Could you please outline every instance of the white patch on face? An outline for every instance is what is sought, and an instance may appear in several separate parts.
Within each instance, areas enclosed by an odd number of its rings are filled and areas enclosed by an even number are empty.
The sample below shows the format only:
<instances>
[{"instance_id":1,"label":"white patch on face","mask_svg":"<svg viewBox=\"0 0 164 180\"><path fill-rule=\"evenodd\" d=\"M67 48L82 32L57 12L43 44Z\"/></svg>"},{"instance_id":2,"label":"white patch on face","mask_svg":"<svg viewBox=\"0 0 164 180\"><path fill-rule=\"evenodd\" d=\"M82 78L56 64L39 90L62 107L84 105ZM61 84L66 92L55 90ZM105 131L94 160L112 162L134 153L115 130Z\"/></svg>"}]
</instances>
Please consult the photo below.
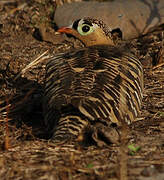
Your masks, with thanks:
<instances>
[{"instance_id":1,"label":"white patch on face","mask_svg":"<svg viewBox=\"0 0 164 180\"><path fill-rule=\"evenodd\" d=\"M71 24L68 26L67 27L72 29L73 28L73 24L75 22L71 22L73 23Z\"/></svg>"},{"instance_id":2,"label":"white patch on face","mask_svg":"<svg viewBox=\"0 0 164 180\"><path fill-rule=\"evenodd\" d=\"M78 24L79 25L81 25L85 22L83 21L85 20L81 19Z\"/></svg>"},{"instance_id":3,"label":"white patch on face","mask_svg":"<svg viewBox=\"0 0 164 180\"><path fill-rule=\"evenodd\" d=\"M78 26L82 25L84 22L84 20L82 19L78 22ZM70 28L71 28L72 30L74 22L72 22L72 24L67 27Z\"/></svg>"},{"instance_id":4,"label":"white patch on face","mask_svg":"<svg viewBox=\"0 0 164 180\"><path fill-rule=\"evenodd\" d=\"M95 29L100 27L96 24L93 24L93 28Z\"/></svg>"}]
</instances>

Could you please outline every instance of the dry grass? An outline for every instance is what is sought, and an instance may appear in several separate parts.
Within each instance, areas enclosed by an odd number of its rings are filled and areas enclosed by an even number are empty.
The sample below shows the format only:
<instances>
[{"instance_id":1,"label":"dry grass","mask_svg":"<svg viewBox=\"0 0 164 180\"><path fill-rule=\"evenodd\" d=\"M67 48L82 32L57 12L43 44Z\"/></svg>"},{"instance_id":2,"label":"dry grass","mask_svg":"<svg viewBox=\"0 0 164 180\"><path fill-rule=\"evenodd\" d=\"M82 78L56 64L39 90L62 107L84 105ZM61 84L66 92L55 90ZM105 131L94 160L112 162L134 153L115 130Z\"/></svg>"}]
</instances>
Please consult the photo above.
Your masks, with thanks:
<instances>
[{"instance_id":1,"label":"dry grass","mask_svg":"<svg viewBox=\"0 0 164 180\"><path fill-rule=\"evenodd\" d=\"M105 147L83 147L79 145L71 145L55 146L48 141L49 135L46 131L42 122L43 118L42 101L44 77L46 60L39 55L44 56L47 51L50 56L70 48L70 43L58 45L36 40L33 36L37 25L33 22L31 17L35 9L41 9L37 11L38 17L45 16L46 12L41 4L33 0L29 7L28 3L24 10L21 9L14 12L14 16L8 15L11 10L18 7L13 4L0 3L1 8L0 15L8 14L2 21L3 26L0 30L0 53L0 87L0 147L0 179L4 180L8 179L21 180L37 179L40 180L46 179L79 180L90 180L94 179L103 180L114 180L118 179L125 180L127 179L132 180L163 180L164 174L164 83L163 40L163 33L159 32L153 32L146 36L132 41L132 48L139 57L144 66L144 77L145 89L141 116L129 128L123 126L120 145L113 144ZM127 146L133 144L141 148L131 156Z\"/></svg>"}]
</instances>

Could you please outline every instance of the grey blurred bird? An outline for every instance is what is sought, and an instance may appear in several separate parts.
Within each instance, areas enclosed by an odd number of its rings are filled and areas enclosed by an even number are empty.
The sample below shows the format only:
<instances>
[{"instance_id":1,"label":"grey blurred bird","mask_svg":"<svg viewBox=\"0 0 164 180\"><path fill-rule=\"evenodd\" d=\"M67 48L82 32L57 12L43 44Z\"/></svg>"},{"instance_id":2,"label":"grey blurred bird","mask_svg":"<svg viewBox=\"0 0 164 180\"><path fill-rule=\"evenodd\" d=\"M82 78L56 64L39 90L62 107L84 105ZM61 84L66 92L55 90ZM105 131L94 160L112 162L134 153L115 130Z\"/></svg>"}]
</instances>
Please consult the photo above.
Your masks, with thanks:
<instances>
[{"instance_id":1,"label":"grey blurred bird","mask_svg":"<svg viewBox=\"0 0 164 180\"><path fill-rule=\"evenodd\" d=\"M45 94L45 123L49 131L53 132L52 139L54 143L64 143L74 141L86 141L90 138L94 143L98 138L107 142L112 141L112 137L109 137L107 132L111 130L111 125L115 124L120 127L123 123L129 124L136 119L140 111L143 87L143 73L142 66L138 58L123 48L118 47L115 43L116 37L112 30L105 25L102 21L90 18L84 18L75 21L73 24L68 27L60 28L58 31L62 33L70 34L79 39L86 47L78 49L68 52L59 54L49 59L46 69ZM118 37L121 38L121 35L118 31ZM105 131L101 128L105 126ZM96 126L99 128L96 130Z\"/></svg>"}]
</instances>

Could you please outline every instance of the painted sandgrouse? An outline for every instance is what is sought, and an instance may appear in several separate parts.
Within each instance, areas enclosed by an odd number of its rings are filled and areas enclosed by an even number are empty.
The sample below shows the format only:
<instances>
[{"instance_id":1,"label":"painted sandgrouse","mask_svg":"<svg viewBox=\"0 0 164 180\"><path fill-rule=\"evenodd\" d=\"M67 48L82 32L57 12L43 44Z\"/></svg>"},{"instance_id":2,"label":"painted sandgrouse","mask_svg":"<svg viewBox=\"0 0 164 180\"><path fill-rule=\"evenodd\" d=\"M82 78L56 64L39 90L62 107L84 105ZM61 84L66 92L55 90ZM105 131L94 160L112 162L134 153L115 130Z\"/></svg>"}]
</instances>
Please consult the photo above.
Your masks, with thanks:
<instances>
[{"instance_id":1,"label":"painted sandgrouse","mask_svg":"<svg viewBox=\"0 0 164 180\"><path fill-rule=\"evenodd\" d=\"M135 120L139 113L142 99L143 81L143 71L140 61L132 54L126 50L115 46L112 30L105 25L102 21L90 18L84 18L75 21L71 26L61 28L57 31L73 35L80 40L81 40L86 47L68 52L59 54L54 57L50 58L46 68L45 95L45 104L46 108L45 115L45 123L48 129L53 133L52 140L56 143L72 141L76 141L81 134L87 134L82 140L93 137L94 126L98 123L109 128L112 123L121 126L122 122L128 124ZM101 138L106 136L101 129L100 125L98 136Z\"/></svg>"}]
</instances>

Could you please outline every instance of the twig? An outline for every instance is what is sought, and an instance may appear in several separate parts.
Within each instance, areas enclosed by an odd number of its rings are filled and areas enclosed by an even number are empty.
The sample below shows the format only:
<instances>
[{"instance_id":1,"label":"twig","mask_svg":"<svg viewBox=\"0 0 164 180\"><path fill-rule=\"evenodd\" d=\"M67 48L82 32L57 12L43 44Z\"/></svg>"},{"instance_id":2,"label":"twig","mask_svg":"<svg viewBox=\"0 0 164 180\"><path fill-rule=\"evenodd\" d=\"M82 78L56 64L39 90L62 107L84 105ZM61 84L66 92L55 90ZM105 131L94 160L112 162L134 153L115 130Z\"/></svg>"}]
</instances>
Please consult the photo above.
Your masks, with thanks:
<instances>
[{"instance_id":1,"label":"twig","mask_svg":"<svg viewBox=\"0 0 164 180\"><path fill-rule=\"evenodd\" d=\"M29 64L23 69L22 70L14 79L14 80L18 79L20 75L24 75L27 70L32 67L45 60L50 56L47 56L43 57L48 51L49 50L46 51L39 56L33 61Z\"/></svg>"},{"instance_id":2,"label":"twig","mask_svg":"<svg viewBox=\"0 0 164 180\"><path fill-rule=\"evenodd\" d=\"M159 64L154 67L153 66L153 70L154 70L162 66L164 66L164 63L161 63Z\"/></svg>"},{"instance_id":3,"label":"twig","mask_svg":"<svg viewBox=\"0 0 164 180\"><path fill-rule=\"evenodd\" d=\"M0 3L1 4L14 3L17 1L14 2L13 0L1 0Z\"/></svg>"},{"instance_id":4,"label":"twig","mask_svg":"<svg viewBox=\"0 0 164 180\"><path fill-rule=\"evenodd\" d=\"M9 102L4 108L3 106L0 110L1 113L4 109L9 109L9 107L11 111L13 109L17 106L23 104L23 102L27 102L26 101L30 95L34 92L36 88L33 88L29 90L22 100L18 101L19 102L14 103L14 105L9 104ZM0 122L3 122L5 120L0 120ZM6 113L7 115L7 112ZM8 120L9 122L9 119Z\"/></svg>"},{"instance_id":5,"label":"twig","mask_svg":"<svg viewBox=\"0 0 164 180\"><path fill-rule=\"evenodd\" d=\"M21 10L28 4L26 3L24 3L15 8L10 11L9 14L10 15L14 14L16 11Z\"/></svg>"},{"instance_id":6,"label":"twig","mask_svg":"<svg viewBox=\"0 0 164 180\"><path fill-rule=\"evenodd\" d=\"M9 108L11 105L12 104L9 104L4 107L1 107L0 109L0 113L1 112L5 109Z\"/></svg>"},{"instance_id":7,"label":"twig","mask_svg":"<svg viewBox=\"0 0 164 180\"><path fill-rule=\"evenodd\" d=\"M153 66L153 70L154 70L164 65L163 59L164 49L164 33L162 30L162 34L160 35L162 35L162 39L161 46L158 57L158 62L159 64L154 67Z\"/></svg>"},{"instance_id":8,"label":"twig","mask_svg":"<svg viewBox=\"0 0 164 180\"><path fill-rule=\"evenodd\" d=\"M128 169L127 165L128 157L127 152L128 152L127 148L128 150L127 145L127 139L129 131L129 130L128 126L124 123L122 125L121 131L121 135L120 142L121 140L120 149L120 153L119 151L120 155L118 156L119 158L119 163L120 167L119 178L121 180L128 180L128 172L127 174Z\"/></svg>"},{"instance_id":9,"label":"twig","mask_svg":"<svg viewBox=\"0 0 164 180\"><path fill-rule=\"evenodd\" d=\"M8 150L10 148L9 141L9 134L8 121L9 105L8 107L7 105L6 112L5 125L5 134L6 132L5 137L5 150ZM6 102L8 105L8 100L6 97Z\"/></svg>"}]
</instances>

